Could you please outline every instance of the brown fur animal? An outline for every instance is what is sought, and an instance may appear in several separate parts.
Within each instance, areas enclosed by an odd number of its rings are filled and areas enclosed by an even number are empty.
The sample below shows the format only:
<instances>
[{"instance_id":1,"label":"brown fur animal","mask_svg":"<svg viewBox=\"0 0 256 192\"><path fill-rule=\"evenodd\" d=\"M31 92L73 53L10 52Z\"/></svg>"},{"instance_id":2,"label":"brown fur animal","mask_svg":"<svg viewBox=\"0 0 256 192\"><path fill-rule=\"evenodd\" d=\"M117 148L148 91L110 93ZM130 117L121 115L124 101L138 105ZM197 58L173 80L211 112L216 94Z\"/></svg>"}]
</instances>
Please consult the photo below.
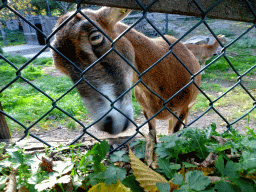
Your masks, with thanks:
<instances>
[{"instance_id":1,"label":"brown fur animal","mask_svg":"<svg viewBox=\"0 0 256 192\"><path fill-rule=\"evenodd\" d=\"M154 114L159 113L156 117L149 122L149 127L152 138L156 141L156 126L155 119L172 120L169 128L169 132L174 132L179 130L182 124L165 108L160 112L161 109L165 106L174 112L182 121L187 118L189 110L194 103L199 91L193 83L188 86L170 101L164 105L164 101L166 101L191 81L191 75L182 65L172 53L168 54L170 45L166 41L161 38L150 38L133 29L129 30L123 37L119 36L130 27L119 21L129 14L131 10L105 7L98 10L83 10L82 12L101 29L100 30L96 27L81 14L78 14L65 25L61 29L57 34L53 46L70 60L78 66L74 66L55 51L53 51L53 57L56 67L70 77L73 82L77 84L77 88L92 118L100 129L113 134L117 134L125 130L128 126L133 117L131 97L131 91L123 95L123 93L139 80L144 81L137 84L135 88L135 96L142 108L147 119L151 118ZM194 74L199 71L200 67L198 62L191 52L179 41L173 48L173 52L187 67ZM57 26L58 26L74 13L72 12L61 17L58 21ZM169 36L165 36L168 41L172 44L176 42L176 38ZM200 74L194 78L194 82L199 86L201 81ZM127 61L131 64L138 70L140 74L136 72L127 63ZM150 69L151 65L159 61L159 63ZM107 34L109 38L102 34L101 30ZM155 95L152 91L159 95L162 99ZM111 107L111 101L115 103ZM168 56L161 60L164 55ZM83 75L80 74L84 71Z\"/></svg>"},{"instance_id":2,"label":"brown fur animal","mask_svg":"<svg viewBox=\"0 0 256 192\"><path fill-rule=\"evenodd\" d=\"M198 45L194 44L185 44L190 51L191 51L201 64L201 68L204 68L205 66L205 62L210 59L212 58L212 57L216 52L220 45L218 41L215 39L213 43L209 45L207 44L202 44ZM221 43L227 43L226 36L221 34L217 36L217 37Z\"/></svg>"}]
</instances>

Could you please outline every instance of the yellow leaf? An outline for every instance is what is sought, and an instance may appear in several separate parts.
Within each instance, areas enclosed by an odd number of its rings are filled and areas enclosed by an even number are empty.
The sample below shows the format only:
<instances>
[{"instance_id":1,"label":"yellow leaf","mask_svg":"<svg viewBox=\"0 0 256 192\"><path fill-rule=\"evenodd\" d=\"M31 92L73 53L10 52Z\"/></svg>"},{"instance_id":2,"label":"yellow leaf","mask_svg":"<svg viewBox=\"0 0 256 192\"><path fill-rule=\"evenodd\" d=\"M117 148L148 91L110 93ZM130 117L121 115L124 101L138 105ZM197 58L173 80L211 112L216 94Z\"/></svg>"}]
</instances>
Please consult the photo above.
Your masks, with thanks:
<instances>
[{"instance_id":1,"label":"yellow leaf","mask_svg":"<svg viewBox=\"0 0 256 192\"><path fill-rule=\"evenodd\" d=\"M96 185L95 185L91 188L90 188L88 192L108 192L106 191L113 192L133 192L130 190L131 189L126 187L119 181L118 180L116 184L111 184L113 185L106 186L105 183L100 183Z\"/></svg>"},{"instance_id":2,"label":"yellow leaf","mask_svg":"<svg viewBox=\"0 0 256 192\"><path fill-rule=\"evenodd\" d=\"M183 168L179 171L179 175L180 173L184 178L185 176L185 174L190 171L199 170L197 171L202 171L205 176L209 176L208 175L213 173L215 169L216 168L206 167L199 166L195 167L187 168Z\"/></svg>"},{"instance_id":3,"label":"yellow leaf","mask_svg":"<svg viewBox=\"0 0 256 192\"><path fill-rule=\"evenodd\" d=\"M151 169L147 166L134 155L130 148L129 149L129 155L132 169L137 181L139 182L141 187L147 192L151 192L156 191L157 188L156 183L164 183L168 182L165 178L156 172Z\"/></svg>"}]
</instances>

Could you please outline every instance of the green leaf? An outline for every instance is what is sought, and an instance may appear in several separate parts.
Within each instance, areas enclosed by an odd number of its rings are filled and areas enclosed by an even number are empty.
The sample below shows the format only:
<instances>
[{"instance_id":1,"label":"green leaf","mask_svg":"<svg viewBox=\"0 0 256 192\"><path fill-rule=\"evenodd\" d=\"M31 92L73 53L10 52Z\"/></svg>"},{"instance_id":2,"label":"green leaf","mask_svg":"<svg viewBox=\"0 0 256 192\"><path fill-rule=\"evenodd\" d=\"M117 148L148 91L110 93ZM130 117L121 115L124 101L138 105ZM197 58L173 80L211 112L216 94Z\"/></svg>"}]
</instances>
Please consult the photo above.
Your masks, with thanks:
<instances>
[{"instance_id":1,"label":"green leaf","mask_svg":"<svg viewBox=\"0 0 256 192\"><path fill-rule=\"evenodd\" d=\"M239 178L240 176L238 172L238 170L240 169L240 165L241 164L235 163L232 161L228 161L223 171L223 175L227 176L229 178L236 179L234 178Z\"/></svg>"},{"instance_id":2,"label":"green leaf","mask_svg":"<svg viewBox=\"0 0 256 192\"><path fill-rule=\"evenodd\" d=\"M196 165L189 163L185 162L182 162L182 167L186 168L197 167Z\"/></svg>"},{"instance_id":3,"label":"green leaf","mask_svg":"<svg viewBox=\"0 0 256 192\"><path fill-rule=\"evenodd\" d=\"M253 183L248 180L241 178L240 179L234 180L233 181L239 188L240 186L241 192L255 192L255 190L253 186Z\"/></svg>"},{"instance_id":4,"label":"green leaf","mask_svg":"<svg viewBox=\"0 0 256 192\"><path fill-rule=\"evenodd\" d=\"M0 178L0 189L4 189L6 185L8 177L2 176Z\"/></svg>"},{"instance_id":5,"label":"green leaf","mask_svg":"<svg viewBox=\"0 0 256 192\"><path fill-rule=\"evenodd\" d=\"M159 158L158 157L157 163L159 168L169 180L170 179L173 177L174 171L175 170L176 170L180 169L180 165L178 164L174 165L170 165L170 163L167 159Z\"/></svg>"},{"instance_id":6,"label":"green leaf","mask_svg":"<svg viewBox=\"0 0 256 192\"><path fill-rule=\"evenodd\" d=\"M158 145L157 143L157 147L155 151L155 153L160 157L158 158L172 157L173 155L171 151L170 151L166 148L165 147L163 143L159 143Z\"/></svg>"},{"instance_id":7,"label":"green leaf","mask_svg":"<svg viewBox=\"0 0 256 192\"><path fill-rule=\"evenodd\" d=\"M215 162L215 166L222 175L223 175L224 167L224 160L222 156L219 156Z\"/></svg>"},{"instance_id":8,"label":"green leaf","mask_svg":"<svg viewBox=\"0 0 256 192\"><path fill-rule=\"evenodd\" d=\"M88 175L89 179L89 184L87 184L93 186L99 184L97 183L101 183L105 181L104 177L103 179L104 175L104 172L101 172L97 173L91 173Z\"/></svg>"},{"instance_id":9,"label":"green leaf","mask_svg":"<svg viewBox=\"0 0 256 192\"><path fill-rule=\"evenodd\" d=\"M105 180L105 184L108 185L114 184L119 180L121 181L125 179L126 175L126 170L124 168L120 168L113 165L110 165L106 170L104 173L103 177Z\"/></svg>"},{"instance_id":10,"label":"green leaf","mask_svg":"<svg viewBox=\"0 0 256 192\"><path fill-rule=\"evenodd\" d=\"M193 189L198 191L203 190L211 183L210 179L208 177L204 176L202 172L200 171L190 171L186 173L185 178L185 183L188 183L190 189Z\"/></svg>"},{"instance_id":11,"label":"green leaf","mask_svg":"<svg viewBox=\"0 0 256 192\"><path fill-rule=\"evenodd\" d=\"M128 155L125 155L126 152L124 151L118 151L116 152L112 154L111 153L110 160L113 162L121 162L119 161L129 162L130 161Z\"/></svg>"},{"instance_id":12,"label":"green leaf","mask_svg":"<svg viewBox=\"0 0 256 192\"><path fill-rule=\"evenodd\" d=\"M108 143L104 140L100 143L95 144L91 150L86 153L86 156L92 155L93 157L94 165L94 169L95 173L101 172L105 170L104 166L101 165L101 161L105 158L107 153L110 149L110 147Z\"/></svg>"},{"instance_id":13,"label":"green leaf","mask_svg":"<svg viewBox=\"0 0 256 192\"><path fill-rule=\"evenodd\" d=\"M215 189L217 189L218 192L235 192L234 188L233 190L233 185L231 183L223 182L225 181L221 181L217 183L216 182Z\"/></svg>"},{"instance_id":14,"label":"green leaf","mask_svg":"<svg viewBox=\"0 0 256 192\"><path fill-rule=\"evenodd\" d=\"M242 154L243 160L241 161L242 167L245 170L253 169L256 168L256 155L255 153L251 153L247 151L244 151Z\"/></svg>"},{"instance_id":15,"label":"green leaf","mask_svg":"<svg viewBox=\"0 0 256 192\"><path fill-rule=\"evenodd\" d=\"M244 137L241 142L241 144L251 149L256 149L256 140L255 139L251 140L248 139L248 137Z\"/></svg>"},{"instance_id":16,"label":"green leaf","mask_svg":"<svg viewBox=\"0 0 256 192\"><path fill-rule=\"evenodd\" d=\"M61 175L63 175L69 172L73 169L74 163L70 161L62 161L58 162L58 163L54 165L53 170L56 171Z\"/></svg>"},{"instance_id":17,"label":"green leaf","mask_svg":"<svg viewBox=\"0 0 256 192\"><path fill-rule=\"evenodd\" d=\"M183 181L183 176L177 173L175 173L173 178L172 181L173 183L178 185L182 185Z\"/></svg>"},{"instance_id":18,"label":"green leaf","mask_svg":"<svg viewBox=\"0 0 256 192\"><path fill-rule=\"evenodd\" d=\"M71 179L70 175L66 175L64 176L63 176L57 180L57 183L64 184L68 183L72 180Z\"/></svg>"},{"instance_id":19,"label":"green leaf","mask_svg":"<svg viewBox=\"0 0 256 192\"><path fill-rule=\"evenodd\" d=\"M156 183L157 189L158 187L159 192L170 192L170 183Z\"/></svg>"},{"instance_id":20,"label":"green leaf","mask_svg":"<svg viewBox=\"0 0 256 192\"><path fill-rule=\"evenodd\" d=\"M132 190L132 192L144 192L144 190L140 185L138 181L136 179L134 175L129 175L131 176L126 177L122 182L124 185Z\"/></svg>"},{"instance_id":21,"label":"green leaf","mask_svg":"<svg viewBox=\"0 0 256 192\"><path fill-rule=\"evenodd\" d=\"M179 189L180 190L176 190L175 188L174 192L191 192L191 191L188 184L184 184L186 185L182 185Z\"/></svg>"},{"instance_id":22,"label":"green leaf","mask_svg":"<svg viewBox=\"0 0 256 192\"><path fill-rule=\"evenodd\" d=\"M84 176L80 176L76 174L76 176L75 174L72 178L72 182L73 186L78 187L82 186L82 182L84 181Z\"/></svg>"},{"instance_id":23,"label":"green leaf","mask_svg":"<svg viewBox=\"0 0 256 192\"><path fill-rule=\"evenodd\" d=\"M134 152L137 158L138 157L140 159L145 158L145 149L146 147L145 140L140 140L136 139L135 142L134 142L129 146L134 147Z\"/></svg>"},{"instance_id":24,"label":"green leaf","mask_svg":"<svg viewBox=\"0 0 256 192\"><path fill-rule=\"evenodd\" d=\"M48 174L50 175L49 179L47 180L42 181L40 184L35 185L35 189L38 189L36 190L41 191L52 188L52 187L59 182L57 182L57 178L56 174L52 173Z\"/></svg>"}]
</instances>

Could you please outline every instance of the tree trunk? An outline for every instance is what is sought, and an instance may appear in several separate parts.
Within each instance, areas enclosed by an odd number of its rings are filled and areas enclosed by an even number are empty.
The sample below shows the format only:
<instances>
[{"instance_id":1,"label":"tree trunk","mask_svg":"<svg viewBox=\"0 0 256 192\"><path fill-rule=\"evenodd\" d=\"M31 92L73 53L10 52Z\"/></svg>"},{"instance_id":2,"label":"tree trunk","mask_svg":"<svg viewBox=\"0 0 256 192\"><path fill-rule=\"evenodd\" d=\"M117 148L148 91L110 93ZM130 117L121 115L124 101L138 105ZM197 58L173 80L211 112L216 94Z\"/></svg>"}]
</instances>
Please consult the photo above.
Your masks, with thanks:
<instances>
[{"instance_id":1,"label":"tree trunk","mask_svg":"<svg viewBox=\"0 0 256 192\"><path fill-rule=\"evenodd\" d=\"M0 139L11 139L10 131L9 130L8 126L6 122L5 116L0 112ZM3 109L0 101L0 111L3 111Z\"/></svg>"}]
</instances>

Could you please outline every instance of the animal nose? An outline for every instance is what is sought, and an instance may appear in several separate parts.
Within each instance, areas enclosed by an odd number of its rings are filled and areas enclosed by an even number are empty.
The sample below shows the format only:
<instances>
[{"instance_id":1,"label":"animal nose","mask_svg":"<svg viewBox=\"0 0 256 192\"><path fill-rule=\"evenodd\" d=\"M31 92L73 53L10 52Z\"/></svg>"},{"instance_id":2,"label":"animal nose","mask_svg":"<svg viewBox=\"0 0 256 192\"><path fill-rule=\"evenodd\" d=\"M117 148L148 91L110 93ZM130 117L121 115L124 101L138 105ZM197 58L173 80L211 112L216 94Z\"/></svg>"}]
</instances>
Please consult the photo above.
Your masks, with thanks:
<instances>
[{"instance_id":1,"label":"animal nose","mask_svg":"<svg viewBox=\"0 0 256 192\"><path fill-rule=\"evenodd\" d=\"M113 118L111 116L107 116L105 120L104 127L104 131L109 132L107 133L112 133L113 131Z\"/></svg>"},{"instance_id":2,"label":"animal nose","mask_svg":"<svg viewBox=\"0 0 256 192\"><path fill-rule=\"evenodd\" d=\"M116 119L111 116L107 116L104 121L103 127L103 131L107 132L111 134L115 134L125 131L129 127L129 123L128 119L124 119L126 120L121 125L117 126L117 122L114 122L115 120Z\"/></svg>"}]
</instances>

